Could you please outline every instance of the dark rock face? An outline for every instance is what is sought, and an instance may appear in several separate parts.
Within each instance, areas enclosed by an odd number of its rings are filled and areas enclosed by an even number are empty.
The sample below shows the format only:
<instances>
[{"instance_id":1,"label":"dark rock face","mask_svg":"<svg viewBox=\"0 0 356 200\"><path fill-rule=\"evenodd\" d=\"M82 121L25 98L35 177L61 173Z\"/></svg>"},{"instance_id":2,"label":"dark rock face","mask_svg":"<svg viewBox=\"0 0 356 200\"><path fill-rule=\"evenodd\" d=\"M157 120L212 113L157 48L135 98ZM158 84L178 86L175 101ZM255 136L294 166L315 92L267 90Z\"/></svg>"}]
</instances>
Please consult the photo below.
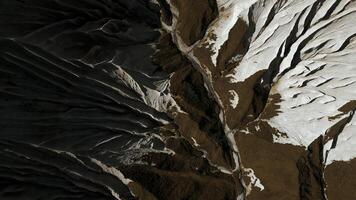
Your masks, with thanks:
<instances>
[{"instance_id":1,"label":"dark rock face","mask_svg":"<svg viewBox=\"0 0 356 200\"><path fill-rule=\"evenodd\" d=\"M355 200L356 121L354 114L356 107L356 46L354 21L356 4L353 0L240 0L4 0L0 0L0 200L39 199L77 199L210 200L259 200L263 199L310 200Z\"/></svg>"}]
</instances>

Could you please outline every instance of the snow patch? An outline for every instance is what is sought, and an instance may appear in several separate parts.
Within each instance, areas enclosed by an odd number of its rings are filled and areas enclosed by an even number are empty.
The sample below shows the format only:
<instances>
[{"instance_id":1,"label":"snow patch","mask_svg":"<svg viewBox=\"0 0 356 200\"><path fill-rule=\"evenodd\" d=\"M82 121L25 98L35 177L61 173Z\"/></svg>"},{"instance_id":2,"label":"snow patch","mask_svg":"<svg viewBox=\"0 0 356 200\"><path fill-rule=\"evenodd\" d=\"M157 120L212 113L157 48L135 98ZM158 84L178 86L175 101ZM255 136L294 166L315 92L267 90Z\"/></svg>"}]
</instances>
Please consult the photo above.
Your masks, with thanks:
<instances>
[{"instance_id":1,"label":"snow patch","mask_svg":"<svg viewBox=\"0 0 356 200\"><path fill-rule=\"evenodd\" d=\"M257 178L255 174L253 169L249 168L245 168L244 171L247 172L247 176L250 178L250 182L246 189L247 189L246 194L247 195L251 192L252 188L252 186L255 187L259 188L260 191L263 191L265 188L263 184L261 182L259 178Z\"/></svg>"},{"instance_id":2,"label":"snow patch","mask_svg":"<svg viewBox=\"0 0 356 200\"><path fill-rule=\"evenodd\" d=\"M235 109L237 106L239 101L239 97L235 90L229 90L230 95L232 95L232 99L230 99L231 107Z\"/></svg>"}]
</instances>

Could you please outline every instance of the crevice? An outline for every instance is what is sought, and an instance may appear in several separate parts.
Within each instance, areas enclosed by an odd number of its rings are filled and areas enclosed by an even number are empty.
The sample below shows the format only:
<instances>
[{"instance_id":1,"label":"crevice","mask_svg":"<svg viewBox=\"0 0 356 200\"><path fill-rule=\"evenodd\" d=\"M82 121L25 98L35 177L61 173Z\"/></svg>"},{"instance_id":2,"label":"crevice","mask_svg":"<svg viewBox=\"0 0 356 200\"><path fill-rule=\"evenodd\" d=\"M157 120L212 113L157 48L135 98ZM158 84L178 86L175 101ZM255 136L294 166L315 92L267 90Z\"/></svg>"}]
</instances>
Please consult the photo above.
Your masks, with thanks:
<instances>
[{"instance_id":1,"label":"crevice","mask_svg":"<svg viewBox=\"0 0 356 200\"><path fill-rule=\"evenodd\" d=\"M247 122L252 121L256 119L263 111L267 103L268 97L270 96L270 92L274 79L278 74L280 70L280 65L283 60L285 56L287 56L293 43L297 40L298 25L301 18L302 14L301 14L296 21L292 30L286 40L285 45L281 45L275 58L271 62L268 68L261 77L255 84L253 89L254 91L254 96L252 102L252 108L250 112L248 112L247 116L251 114L255 117ZM305 12L304 9L302 13ZM282 56L282 51L284 53Z\"/></svg>"},{"instance_id":2,"label":"crevice","mask_svg":"<svg viewBox=\"0 0 356 200\"><path fill-rule=\"evenodd\" d=\"M157 0L161 8L162 14L162 19L164 23L170 26L172 25L172 21L173 17L172 13L170 9L170 5L168 4L166 0Z\"/></svg>"},{"instance_id":3,"label":"crevice","mask_svg":"<svg viewBox=\"0 0 356 200\"><path fill-rule=\"evenodd\" d=\"M173 42L170 34L166 33L161 36L161 40L157 47L159 49L153 57L153 61L169 73L172 73L172 77L170 83L170 91L179 106L190 116L192 123L196 123L201 131L219 145L221 149L225 154L223 159L231 166L233 165L233 160L231 151L226 137L225 136L224 129L219 118L219 107L215 101L208 92L204 85L204 81L202 76L181 53ZM177 124L179 126L186 127L190 124ZM191 123L187 121L186 121L183 123Z\"/></svg>"},{"instance_id":4,"label":"crevice","mask_svg":"<svg viewBox=\"0 0 356 200\"><path fill-rule=\"evenodd\" d=\"M297 34L298 30L298 25L304 12L306 12L306 9L304 9L296 22L290 35L286 41L286 47L285 56L289 54L291 45L294 43L303 36L310 27L311 25L312 20L315 15L317 11L318 5L320 8L320 4L325 0L318 0L317 2L313 4L311 9L306 18L304 22L304 29L302 33L298 36ZM301 49L305 47L305 46L314 36L317 32L315 32L311 34L299 44L295 53L293 56L291 63L289 68L281 72L278 76L281 77L284 75L298 64L301 60L301 52L300 54Z\"/></svg>"},{"instance_id":5,"label":"crevice","mask_svg":"<svg viewBox=\"0 0 356 200\"><path fill-rule=\"evenodd\" d=\"M351 35L350 35L343 43L340 47L336 52L338 52L342 51L349 45L351 41L356 35L356 33Z\"/></svg>"},{"instance_id":6,"label":"crevice","mask_svg":"<svg viewBox=\"0 0 356 200\"><path fill-rule=\"evenodd\" d=\"M299 187L300 195L300 200L327 200L325 193L325 182L323 174L324 173L323 154L323 136L320 136L310 144L308 148L298 160L297 163L297 167L299 171L299 177L300 189Z\"/></svg>"},{"instance_id":7,"label":"crevice","mask_svg":"<svg viewBox=\"0 0 356 200\"><path fill-rule=\"evenodd\" d=\"M267 18L264 24L261 29L258 33L255 38L256 39L262 34L267 26L271 23L274 18L276 14L282 6L283 5L288 1L286 0L278 0L280 1L276 1L276 2L269 11ZM253 5L252 7L254 7Z\"/></svg>"},{"instance_id":8,"label":"crevice","mask_svg":"<svg viewBox=\"0 0 356 200\"><path fill-rule=\"evenodd\" d=\"M325 143L330 140L332 140L332 143L330 149L326 150L325 153L324 163L327 161L329 152L332 149L336 148L336 147L338 140L339 135L342 133L347 124L349 124L352 119L354 115L355 110L351 110L349 116L341 120L330 128L325 135L324 143Z\"/></svg>"},{"instance_id":9,"label":"crevice","mask_svg":"<svg viewBox=\"0 0 356 200\"><path fill-rule=\"evenodd\" d=\"M335 0L334 4L330 7L325 15L320 21L325 20L331 17L331 14L335 11L336 7L340 4L341 0Z\"/></svg>"},{"instance_id":10,"label":"crevice","mask_svg":"<svg viewBox=\"0 0 356 200\"><path fill-rule=\"evenodd\" d=\"M305 34L308 29L309 31L309 29L311 25L311 23L315 15L320 7L324 2L326 0L317 0L312 6L310 11L307 16L303 24L304 25L304 29L301 35L304 35Z\"/></svg>"}]
</instances>

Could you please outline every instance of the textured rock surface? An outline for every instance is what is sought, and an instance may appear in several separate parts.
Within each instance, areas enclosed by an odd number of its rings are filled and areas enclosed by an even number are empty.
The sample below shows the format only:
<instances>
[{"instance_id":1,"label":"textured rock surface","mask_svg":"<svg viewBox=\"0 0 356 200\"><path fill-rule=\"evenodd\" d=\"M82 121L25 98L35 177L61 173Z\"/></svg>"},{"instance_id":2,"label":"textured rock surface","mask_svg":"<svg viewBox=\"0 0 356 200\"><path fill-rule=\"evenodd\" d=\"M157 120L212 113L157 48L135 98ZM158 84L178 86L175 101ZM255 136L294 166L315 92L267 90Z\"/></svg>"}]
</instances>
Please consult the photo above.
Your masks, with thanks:
<instances>
[{"instance_id":1,"label":"textured rock surface","mask_svg":"<svg viewBox=\"0 0 356 200\"><path fill-rule=\"evenodd\" d=\"M228 200L295 200L356 200L356 126L356 58L356 27L354 23L356 16L356 1L348 0L124 0L0 0L0 200L37 199L97 199Z\"/></svg>"}]
</instances>

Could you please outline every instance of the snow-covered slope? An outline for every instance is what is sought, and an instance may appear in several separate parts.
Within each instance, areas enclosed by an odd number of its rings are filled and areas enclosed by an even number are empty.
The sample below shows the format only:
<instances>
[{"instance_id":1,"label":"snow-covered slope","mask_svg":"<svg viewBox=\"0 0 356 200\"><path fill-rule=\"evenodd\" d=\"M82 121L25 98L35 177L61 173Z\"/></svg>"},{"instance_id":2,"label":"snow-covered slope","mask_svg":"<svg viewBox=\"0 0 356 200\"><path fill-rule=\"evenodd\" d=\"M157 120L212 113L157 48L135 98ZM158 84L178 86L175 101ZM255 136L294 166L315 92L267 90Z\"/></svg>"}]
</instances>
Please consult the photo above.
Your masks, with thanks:
<instances>
[{"instance_id":1,"label":"snow-covered slope","mask_svg":"<svg viewBox=\"0 0 356 200\"><path fill-rule=\"evenodd\" d=\"M279 0L255 1L232 1L216 1L219 14L206 30L206 35L192 45L182 44L181 39L176 42L179 49L193 62L195 67L203 76L208 89L220 107L221 112L220 119L225 128L226 137L234 133L236 141L230 140L231 147L240 157L238 165L246 172L247 181L256 184L257 178L266 190L259 192L260 187L253 188L247 187L246 194L248 199L257 199L271 196L271 199L326 198L335 196L334 191L327 188L333 184L322 174L336 161L345 161L345 165L355 157L353 119L356 95L355 39L356 31L353 21L356 16L356 3L350 0L330 1ZM178 19L184 11L176 8L174 2L170 4ZM309 154L320 160L317 168L311 164L317 160L305 159ZM181 33L173 30L169 30L174 38L180 38ZM304 185L303 181L314 179L309 176L317 176L317 181ZM316 154L315 144L320 141L320 154ZM254 178L248 179L250 170L254 171ZM277 187L278 184L285 184L290 181L289 186ZM275 194L285 190L291 190L285 194ZM311 170L316 170L319 175L312 175ZM355 181L348 180L347 184L354 185ZM238 150L233 146L237 141ZM259 156L265 157L258 162ZM274 165L272 159L278 159ZM255 150L257 144L259 149ZM275 174L279 171L281 175Z\"/></svg>"}]
</instances>

